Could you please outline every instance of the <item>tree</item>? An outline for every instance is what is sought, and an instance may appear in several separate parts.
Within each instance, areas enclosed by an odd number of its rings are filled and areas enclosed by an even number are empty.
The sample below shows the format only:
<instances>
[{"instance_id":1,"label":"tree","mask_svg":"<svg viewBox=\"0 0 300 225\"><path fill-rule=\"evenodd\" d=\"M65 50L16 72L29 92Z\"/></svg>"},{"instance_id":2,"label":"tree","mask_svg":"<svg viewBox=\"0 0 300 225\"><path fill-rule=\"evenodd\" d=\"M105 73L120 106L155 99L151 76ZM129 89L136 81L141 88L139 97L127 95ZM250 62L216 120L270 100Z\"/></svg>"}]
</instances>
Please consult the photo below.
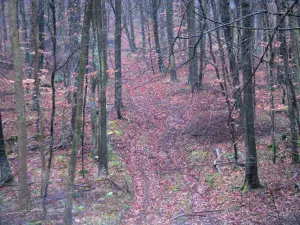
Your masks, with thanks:
<instances>
[{"instance_id":1,"label":"tree","mask_svg":"<svg viewBox=\"0 0 300 225\"><path fill-rule=\"evenodd\" d=\"M11 48L13 60L13 67L15 78L14 83L16 104L18 135L18 179L19 191L18 195L19 199L19 205L21 209L30 210L31 206L30 201L30 192L28 183L27 160L27 139L26 120L26 116L24 96L24 90L22 80L22 66L23 60L21 54L19 39L19 35L17 27L17 0L11 0L8 4L9 31L10 36Z\"/></svg>"},{"instance_id":2,"label":"tree","mask_svg":"<svg viewBox=\"0 0 300 225\"><path fill-rule=\"evenodd\" d=\"M2 19L1 23L2 21L3 33L4 49L4 59L6 59L6 43L8 38L7 37L7 28L6 23L5 8L4 0L2 0L1 3L1 8L2 14L1 19Z\"/></svg>"},{"instance_id":3,"label":"tree","mask_svg":"<svg viewBox=\"0 0 300 225\"><path fill-rule=\"evenodd\" d=\"M84 95L83 91L84 87L84 74L85 74L88 55L89 33L92 15L93 0L89 0L86 9L84 17L82 33L81 42L81 51L79 64L78 77L78 86L76 107L75 128L74 137L73 137L71 153L69 165L68 175L67 190L67 195L65 205L64 217L64 221L66 225L72 225L72 203L76 165L77 150L80 145L80 141L82 137L82 125L83 103Z\"/></svg>"},{"instance_id":4,"label":"tree","mask_svg":"<svg viewBox=\"0 0 300 225\"><path fill-rule=\"evenodd\" d=\"M130 28L130 34L132 42L133 47L136 51L137 48L135 42L135 34L134 23L133 16L134 12L134 8L132 7L131 0L129 0L127 1L128 5L128 16Z\"/></svg>"},{"instance_id":5,"label":"tree","mask_svg":"<svg viewBox=\"0 0 300 225\"><path fill-rule=\"evenodd\" d=\"M123 105L122 100L122 84L121 63L121 43L122 31L121 22L122 4L121 0L115 0L115 107L117 111L118 120L122 118L121 111L121 106Z\"/></svg>"},{"instance_id":6,"label":"tree","mask_svg":"<svg viewBox=\"0 0 300 225\"><path fill-rule=\"evenodd\" d=\"M197 51L196 53L197 45L197 39L194 37L190 37L194 35L195 35L196 31L195 10L195 4L194 0L189 0L186 5L187 9L186 8L187 16L187 27L188 35L190 36L188 40L188 55L189 59L188 68L188 81L194 91L200 89L200 85L198 77L198 68Z\"/></svg>"},{"instance_id":7,"label":"tree","mask_svg":"<svg viewBox=\"0 0 300 225\"><path fill-rule=\"evenodd\" d=\"M38 18L38 23L39 41L39 70L43 69L44 59L45 42L44 27L44 11L45 5L44 0L39 0L38 3L38 13L39 11Z\"/></svg>"},{"instance_id":8,"label":"tree","mask_svg":"<svg viewBox=\"0 0 300 225\"><path fill-rule=\"evenodd\" d=\"M1 112L0 110L0 166L1 170L0 185L7 182L11 181L13 178L11 170L8 159L6 154L5 147L4 136L3 132L3 128Z\"/></svg>"},{"instance_id":9,"label":"tree","mask_svg":"<svg viewBox=\"0 0 300 225\"><path fill-rule=\"evenodd\" d=\"M233 43L234 38L233 35L233 29L231 26L227 25L225 26L224 27L224 35L226 42L227 51L229 60L229 64L230 72L232 76L233 98L235 99L235 104L236 108L241 110L242 106L241 94L240 87L239 72L236 60ZM222 0L220 3L220 10L221 20L223 24L229 24L230 22L230 1L228 0Z\"/></svg>"},{"instance_id":10,"label":"tree","mask_svg":"<svg viewBox=\"0 0 300 225\"><path fill-rule=\"evenodd\" d=\"M281 66L281 75L283 78L283 84L284 84L287 91L288 108L288 112L290 123L291 137L292 163L299 163L298 139L297 128L297 121L299 127L299 113L298 106L295 89L292 76L291 71L289 64L289 59L288 44L287 42L285 33L281 31L278 38L281 43L280 48L280 56L283 60L283 66ZM284 8L285 1L277 1L276 3L279 10ZM282 29L284 26L284 21L286 20L282 20L280 26Z\"/></svg>"},{"instance_id":11,"label":"tree","mask_svg":"<svg viewBox=\"0 0 300 225\"><path fill-rule=\"evenodd\" d=\"M142 36L142 51L144 56L146 52L145 53L146 45L146 38L145 31L146 33L145 28L145 24L144 24L146 20L144 16L143 7L143 1L140 1L139 3L140 19L141 30Z\"/></svg>"},{"instance_id":12,"label":"tree","mask_svg":"<svg viewBox=\"0 0 300 225\"><path fill-rule=\"evenodd\" d=\"M162 72L163 72L164 68L163 61L163 59L161 51L159 36L158 25L158 17L157 13L158 11L159 5L157 2L157 0L151 0L152 6L152 14L151 12L153 23L153 28L155 44L155 48L157 55L158 59L158 63L159 71Z\"/></svg>"},{"instance_id":13,"label":"tree","mask_svg":"<svg viewBox=\"0 0 300 225\"><path fill-rule=\"evenodd\" d=\"M106 88L108 76L107 75L107 26L106 15L105 0L101 0L100 3L95 6L95 15L94 13L96 23L97 43L98 47L99 63L100 69L98 79L99 84L98 87L98 104L100 108L99 128L98 137L98 149L97 153L98 157L98 177L103 177L108 175L108 149L107 130L107 126L106 93Z\"/></svg>"},{"instance_id":14,"label":"tree","mask_svg":"<svg viewBox=\"0 0 300 225\"><path fill-rule=\"evenodd\" d=\"M24 0L19 0L19 3L18 3L20 11L21 16L22 32L23 36L23 40L25 51L25 63L28 64L29 64L29 50L30 52L28 40L27 25L26 14L25 9L25 5ZM29 78L31 78L31 73L29 73Z\"/></svg>"},{"instance_id":15,"label":"tree","mask_svg":"<svg viewBox=\"0 0 300 225\"><path fill-rule=\"evenodd\" d=\"M174 0L167 0L167 8L166 12L167 28L168 37L169 51L169 64L168 68L170 72L171 77L171 81L175 81L178 79L177 77L175 61L174 46L174 23L173 19L174 11L173 6Z\"/></svg>"},{"instance_id":16,"label":"tree","mask_svg":"<svg viewBox=\"0 0 300 225\"><path fill-rule=\"evenodd\" d=\"M255 136L254 123L253 86L252 61L251 41L254 36L253 34L253 30L249 29L244 29L242 36L242 43L241 47L243 64L242 65L244 88L244 118L245 141L246 151L246 167L245 180L243 190L246 191L260 187L258 172L256 146ZM242 0L241 6L242 6L243 27L252 28L254 22L252 17L247 16L250 12L250 0Z\"/></svg>"}]
</instances>

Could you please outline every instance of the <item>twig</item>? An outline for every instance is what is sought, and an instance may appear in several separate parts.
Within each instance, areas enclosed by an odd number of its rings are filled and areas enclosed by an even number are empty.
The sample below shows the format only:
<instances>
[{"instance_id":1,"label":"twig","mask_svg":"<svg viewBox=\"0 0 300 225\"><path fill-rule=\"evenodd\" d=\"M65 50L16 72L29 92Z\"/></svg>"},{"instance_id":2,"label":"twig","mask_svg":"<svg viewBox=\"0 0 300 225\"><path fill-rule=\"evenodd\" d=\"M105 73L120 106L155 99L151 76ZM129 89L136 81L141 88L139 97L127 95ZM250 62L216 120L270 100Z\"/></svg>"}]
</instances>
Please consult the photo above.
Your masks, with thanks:
<instances>
[{"instance_id":1,"label":"twig","mask_svg":"<svg viewBox=\"0 0 300 225\"><path fill-rule=\"evenodd\" d=\"M208 216L204 214L207 213L216 213L224 211L225 210L221 209L219 210L211 210L196 212L189 214L181 214L176 216L171 220L175 220L181 217L203 217Z\"/></svg>"}]
</instances>

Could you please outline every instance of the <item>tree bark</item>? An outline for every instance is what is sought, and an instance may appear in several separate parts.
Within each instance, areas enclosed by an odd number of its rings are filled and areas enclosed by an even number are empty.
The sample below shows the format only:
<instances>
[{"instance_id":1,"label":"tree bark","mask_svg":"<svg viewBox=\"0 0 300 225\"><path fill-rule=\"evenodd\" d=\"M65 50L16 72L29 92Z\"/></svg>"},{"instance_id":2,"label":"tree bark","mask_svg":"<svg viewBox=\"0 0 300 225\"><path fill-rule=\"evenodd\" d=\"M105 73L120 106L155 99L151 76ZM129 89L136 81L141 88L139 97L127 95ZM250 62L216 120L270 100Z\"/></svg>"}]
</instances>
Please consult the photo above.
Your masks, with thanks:
<instances>
[{"instance_id":1,"label":"tree bark","mask_svg":"<svg viewBox=\"0 0 300 225\"><path fill-rule=\"evenodd\" d=\"M44 45L45 40L44 27L44 9L45 7L44 0L39 0L38 3L38 13L39 11L38 18L38 23L39 41L39 67L38 65L39 70L43 69L44 59L45 43Z\"/></svg>"},{"instance_id":2,"label":"tree bark","mask_svg":"<svg viewBox=\"0 0 300 225\"><path fill-rule=\"evenodd\" d=\"M158 15L157 15L159 4L158 6L157 0L151 0L152 6L152 12L153 28L155 44L155 48L157 55L158 59L158 63L159 71L162 72L164 71L163 59L161 51L159 36L158 25Z\"/></svg>"},{"instance_id":3,"label":"tree bark","mask_svg":"<svg viewBox=\"0 0 300 225\"><path fill-rule=\"evenodd\" d=\"M3 130L2 120L1 111L0 113L0 175L1 173L0 182L1 184L5 183L10 182L13 178L11 170L8 159L6 154L5 147L4 137Z\"/></svg>"},{"instance_id":4,"label":"tree bark","mask_svg":"<svg viewBox=\"0 0 300 225\"><path fill-rule=\"evenodd\" d=\"M174 0L167 0L167 8L166 12L167 28L168 39L169 49L169 62L168 69L170 72L171 81L176 81L178 80L176 70L174 48L174 23L173 19L174 15L174 10L173 6Z\"/></svg>"},{"instance_id":5,"label":"tree bark","mask_svg":"<svg viewBox=\"0 0 300 225\"><path fill-rule=\"evenodd\" d=\"M121 43L122 31L121 22L122 4L121 0L115 0L115 106L117 113L118 120L122 118L121 111L121 106L123 105L122 100L122 84L121 63Z\"/></svg>"},{"instance_id":6,"label":"tree bark","mask_svg":"<svg viewBox=\"0 0 300 225\"><path fill-rule=\"evenodd\" d=\"M244 104L245 110L243 110L244 114L245 145L246 147L246 167L245 180L244 185L242 189L246 191L257 188L260 186L258 174L257 158L256 147L255 135L254 124L253 89L252 59L251 42L253 35L253 31L249 29L243 31L242 39L241 52L242 50L243 63L242 67L244 87ZM241 7L242 5L242 16L246 18L244 18L243 23L243 27L253 28L253 17L246 17L250 13L250 9L251 9L249 0L242 0Z\"/></svg>"},{"instance_id":7,"label":"tree bark","mask_svg":"<svg viewBox=\"0 0 300 225\"><path fill-rule=\"evenodd\" d=\"M17 114L18 134L18 179L19 191L18 195L19 199L19 205L21 209L30 210L31 206L30 201L30 192L28 183L27 160L27 139L26 120L26 116L24 96L24 90L22 80L22 65L23 60L21 56L21 52L19 40L19 35L17 27L17 10L16 6L17 0L10 0L8 4L9 31L10 35L11 48L13 59L14 70L15 80L14 85L15 89L16 109Z\"/></svg>"},{"instance_id":8,"label":"tree bark","mask_svg":"<svg viewBox=\"0 0 300 225\"><path fill-rule=\"evenodd\" d=\"M75 130L72 145L68 174L67 191L67 195L65 205L64 217L64 221L66 225L72 225L72 202L74 187L74 183L76 168L76 164L77 150L80 145L80 141L82 136L82 124L83 104L84 92L83 94L84 84L84 74L85 74L88 55L89 33L92 15L93 0L89 0L86 9L84 17L82 33L81 44L81 51L79 64L78 79L78 85L77 98L76 111Z\"/></svg>"},{"instance_id":9,"label":"tree bark","mask_svg":"<svg viewBox=\"0 0 300 225\"><path fill-rule=\"evenodd\" d=\"M99 80L98 91L98 103L100 108L99 129L98 136L99 134L98 141L98 177L103 177L108 175L108 151L107 128L107 120L106 97L106 86L108 77L107 74L107 26L105 4L105 0L100 0L100 4L97 4L95 8L96 8L95 18L96 18L97 41L98 45L99 59L100 70L98 80Z\"/></svg>"},{"instance_id":10,"label":"tree bark","mask_svg":"<svg viewBox=\"0 0 300 225\"><path fill-rule=\"evenodd\" d=\"M21 17L22 30L23 38L23 44L25 51L25 63L28 64L30 63L29 54L30 47L28 38L27 27L27 22L26 18L25 5L24 0L19 0L19 6ZM31 73L28 73L29 77L30 79L31 77Z\"/></svg>"},{"instance_id":11,"label":"tree bark","mask_svg":"<svg viewBox=\"0 0 300 225\"><path fill-rule=\"evenodd\" d=\"M241 110L242 108L241 92L240 88L239 71L236 60L233 43L234 38L233 35L233 28L229 26L224 26L224 35L225 37L228 54L230 71L232 75L232 79L233 97L235 100L235 105L237 109ZM220 8L221 20L223 24L227 24L230 23L230 10L229 6L230 4L229 0L223 0L220 4Z\"/></svg>"},{"instance_id":12,"label":"tree bark","mask_svg":"<svg viewBox=\"0 0 300 225\"><path fill-rule=\"evenodd\" d=\"M188 40L188 55L189 59L188 68L188 81L192 88L192 90L198 90L200 89L200 85L198 77L198 67L197 50L196 52L197 46L197 41L195 37L190 37ZM195 35L196 31L195 9L195 4L194 0L189 0L187 4L187 27L188 35L191 36Z\"/></svg>"},{"instance_id":13,"label":"tree bark","mask_svg":"<svg viewBox=\"0 0 300 225\"><path fill-rule=\"evenodd\" d=\"M1 0L1 5L2 17L1 15L2 22L3 32L4 48L4 59L6 59L6 52L7 54L6 46L7 42L6 44L8 38L7 35L7 29L6 20L5 9L5 5L4 0Z\"/></svg>"}]
</instances>

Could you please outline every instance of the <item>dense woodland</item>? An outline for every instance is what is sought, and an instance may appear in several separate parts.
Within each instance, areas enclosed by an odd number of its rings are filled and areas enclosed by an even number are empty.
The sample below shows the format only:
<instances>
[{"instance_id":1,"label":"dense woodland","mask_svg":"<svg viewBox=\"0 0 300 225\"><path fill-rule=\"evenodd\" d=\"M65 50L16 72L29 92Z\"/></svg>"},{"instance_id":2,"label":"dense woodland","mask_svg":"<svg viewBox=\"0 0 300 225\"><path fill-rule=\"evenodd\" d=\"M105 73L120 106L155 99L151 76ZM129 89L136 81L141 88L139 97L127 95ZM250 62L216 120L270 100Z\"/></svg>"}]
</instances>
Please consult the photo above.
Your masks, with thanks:
<instances>
[{"instance_id":1,"label":"dense woodland","mask_svg":"<svg viewBox=\"0 0 300 225\"><path fill-rule=\"evenodd\" d=\"M300 128L300 0L293 0L1 0L0 11L0 209L0 224L174 224L300 224L300 168L299 164Z\"/></svg>"}]
</instances>

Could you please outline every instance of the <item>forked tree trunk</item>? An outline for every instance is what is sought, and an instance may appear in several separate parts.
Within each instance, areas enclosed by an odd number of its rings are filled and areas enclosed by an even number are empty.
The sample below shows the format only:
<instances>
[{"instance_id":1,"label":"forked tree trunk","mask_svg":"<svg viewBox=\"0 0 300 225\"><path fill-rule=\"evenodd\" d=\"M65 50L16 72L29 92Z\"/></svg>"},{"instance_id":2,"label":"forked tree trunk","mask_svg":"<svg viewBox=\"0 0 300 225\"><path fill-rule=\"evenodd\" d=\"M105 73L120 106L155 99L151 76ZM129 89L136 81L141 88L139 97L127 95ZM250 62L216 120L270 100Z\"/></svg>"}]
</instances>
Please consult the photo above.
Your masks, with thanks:
<instances>
[{"instance_id":1,"label":"forked tree trunk","mask_svg":"<svg viewBox=\"0 0 300 225\"><path fill-rule=\"evenodd\" d=\"M17 10L16 6L17 0L11 0L8 2L9 30L10 36L11 48L13 59L14 70L15 80L14 85L15 89L16 109L17 115L18 137L18 181L19 191L18 195L19 199L19 205L21 209L30 210L31 206L30 199L30 192L28 183L27 160L27 138L26 121L26 117L24 95L24 90L22 80L22 74L23 60L21 54L19 39L19 35L17 27Z\"/></svg>"},{"instance_id":2,"label":"forked tree trunk","mask_svg":"<svg viewBox=\"0 0 300 225\"><path fill-rule=\"evenodd\" d=\"M84 87L84 74L85 74L88 55L89 33L92 15L93 0L89 0L86 9L84 17L82 33L81 47L81 51L79 65L77 100L76 109L75 130L73 139L70 159L69 166L67 186L67 195L65 205L64 217L64 221L66 225L72 225L72 202L74 187L74 183L76 168L76 164L77 150L80 145L82 136L82 125L83 103L84 95L83 91Z\"/></svg>"}]
</instances>

